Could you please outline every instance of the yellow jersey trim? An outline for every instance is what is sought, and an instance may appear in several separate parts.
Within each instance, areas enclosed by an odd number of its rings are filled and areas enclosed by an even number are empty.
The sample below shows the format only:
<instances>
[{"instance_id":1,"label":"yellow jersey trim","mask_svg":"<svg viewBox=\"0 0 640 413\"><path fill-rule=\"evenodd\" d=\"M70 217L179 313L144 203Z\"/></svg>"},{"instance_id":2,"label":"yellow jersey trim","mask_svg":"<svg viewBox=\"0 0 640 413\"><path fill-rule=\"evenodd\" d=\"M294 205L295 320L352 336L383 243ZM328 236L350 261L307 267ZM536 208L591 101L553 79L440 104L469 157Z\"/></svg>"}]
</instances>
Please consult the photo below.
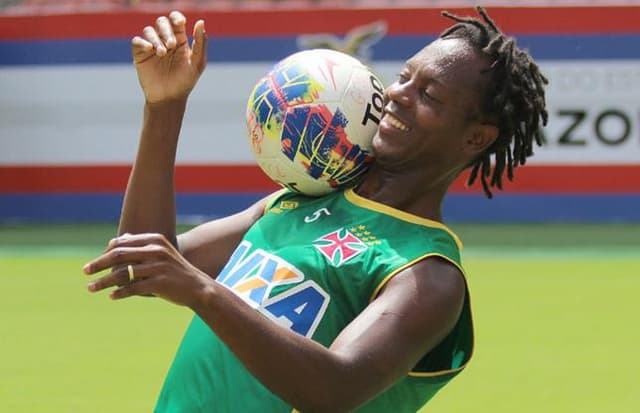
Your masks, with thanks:
<instances>
[{"instance_id":1,"label":"yellow jersey trim","mask_svg":"<svg viewBox=\"0 0 640 413\"><path fill-rule=\"evenodd\" d=\"M452 230L442 223L405 212L381 203L362 197L356 193L352 187L343 192L346 199L353 204L354 204L363 208L370 209L384 214L389 215L401 220L428 227L441 229L450 234L456 243L459 249L463 249L463 245L460 239Z\"/></svg>"},{"instance_id":2,"label":"yellow jersey trim","mask_svg":"<svg viewBox=\"0 0 640 413\"><path fill-rule=\"evenodd\" d=\"M384 286L394 277L403 270L411 266L420 261L430 257L439 257L454 265L462 274L466 285L466 274L463 268L456 262L450 258L439 253L427 253L419 257L396 269L386 276L378 285L375 289L369 300L370 303L377 297ZM413 377L435 377L457 372L458 372L465 368L471 358L471 354L467 357L467 362L460 366L454 369L443 370L434 372L415 372L411 371L406 375Z\"/></svg>"},{"instance_id":3,"label":"yellow jersey trim","mask_svg":"<svg viewBox=\"0 0 640 413\"><path fill-rule=\"evenodd\" d=\"M384 286L394 277L400 272L418 262L430 257L439 257L444 259L454 265L462 274L466 280L466 275L462 267L456 262L450 258L442 254L438 253L428 253L418 257L411 261L399 267L394 270L383 279L374 290L369 300L370 303L377 297Z\"/></svg>"},{"instance_id":4,"label":"yellow jersey trim","mask_svg":"<svg viewBox=\"0 0 640 413\"><path fill-rule=\"evenodd\" d=\"M410 371L407 376L414 377L436 377L444 375L458 372L462 370L466 367L467 363L466 363L461 366L457 368L453 369L445 370L434 372L416 372Z\"/></svg>"}]
</instances>

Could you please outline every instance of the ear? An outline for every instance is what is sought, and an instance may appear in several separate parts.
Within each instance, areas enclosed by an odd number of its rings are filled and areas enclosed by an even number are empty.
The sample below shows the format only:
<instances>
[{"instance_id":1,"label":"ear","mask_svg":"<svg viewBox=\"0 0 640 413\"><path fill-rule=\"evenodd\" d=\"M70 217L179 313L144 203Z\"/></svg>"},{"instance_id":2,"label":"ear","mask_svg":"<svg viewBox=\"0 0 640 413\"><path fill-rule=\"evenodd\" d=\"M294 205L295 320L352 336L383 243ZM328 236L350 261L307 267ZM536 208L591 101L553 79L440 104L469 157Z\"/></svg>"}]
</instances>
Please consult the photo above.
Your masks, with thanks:
<instances>
[{"instance_id":1,"label":"ear","mask_svg":"<svg viewBox=\"0 0 640 413\"><path fill-rule=\"evenodd\" d=\"M480 123L473 126L469 136L464 143L464 149L467 154L474 158L484 151L497 139L499 132L498 127L494 125L484 123Z\"/></svg>"}]
</instances>

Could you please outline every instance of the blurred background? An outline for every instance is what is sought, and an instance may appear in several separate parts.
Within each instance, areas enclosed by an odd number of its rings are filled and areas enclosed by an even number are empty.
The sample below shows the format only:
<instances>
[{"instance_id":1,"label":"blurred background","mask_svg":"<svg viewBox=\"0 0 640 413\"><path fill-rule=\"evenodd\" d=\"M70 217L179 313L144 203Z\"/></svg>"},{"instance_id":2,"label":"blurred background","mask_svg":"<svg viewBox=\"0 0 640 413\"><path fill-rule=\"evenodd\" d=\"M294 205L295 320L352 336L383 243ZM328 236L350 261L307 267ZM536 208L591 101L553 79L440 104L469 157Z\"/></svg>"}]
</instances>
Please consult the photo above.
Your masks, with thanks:
<instances>
[{"instance_id":1,"label":"blurred background","mask_svg":"<svg viewBox=\"0 0 640 413\"><path fill-rule=\"evenodd\" d=\"M129 39L160 15L179 8L192 23L203 17L209 37L209 65L190 99L178 153L177 180L178 221L182 231L199 222L238 211L277 187L260 173L251 156L244 123L246 100L255 81L279 59L304 48L329 47L348 52L367 62L387 84L393 82L402 63L451 23L439 15L443 8L460 15L475 15L472 1L421 0L182 0L0 0L0 279L5 294L0 307L0 411L24 412L151 411L160 384L190 315L188 311L155 300L135 299L118 304L86 293L80 269L115 233L124 189L137 146L143 102L130 55ZM640 282L640 1L482 1L499 27L533 55L550 82L546 92L550 120L545 132L546 143L525 167L516 169L515 180L487 201L479 187L465 188L464 177L455 183L444 208L446 220L465 242L464 258L474 302L477 334L476 355L468 369L423 410L442 412L564 412L640 412L640 392L636 391L634 371L640 370L637 290Z\"/></svg>"},{"instance_id":2,"label":"blurred background","mask_svg":"<svg viewBox=\"0 0 640 413\"><path fill-rule=\"evenodd\" d=\"M302 48L329 47L346 51L366 60L387 84L393 81L402 62L438 35L451 22L438 14L443 6L461 14L470 14L472 2L454 1L149 1L27 1L5 3L0 21L0 222L113 222L118 217L122 193L135 152L141 119L142 96L131 64L129 39L161 13L177 8L185 10L192 22L204 17L210 37L209 66L191 99L178 156L178 213L180 222L195 222L237 211L274 187L254 165L249 149L244 122L245 102L254 83L277 60ZM640 222L640 107L637 98L640 92L640 27L638 6L593 1L561 8L562 2L498 2L486 4L496 22L536 58L550 82L547 93L550 118L544 147L537 150L528 167L517 170L515 183L489 203L478 188L465 188L460 180L447 200L446 217L449 222Z\"/></svg>"}]
</instances>

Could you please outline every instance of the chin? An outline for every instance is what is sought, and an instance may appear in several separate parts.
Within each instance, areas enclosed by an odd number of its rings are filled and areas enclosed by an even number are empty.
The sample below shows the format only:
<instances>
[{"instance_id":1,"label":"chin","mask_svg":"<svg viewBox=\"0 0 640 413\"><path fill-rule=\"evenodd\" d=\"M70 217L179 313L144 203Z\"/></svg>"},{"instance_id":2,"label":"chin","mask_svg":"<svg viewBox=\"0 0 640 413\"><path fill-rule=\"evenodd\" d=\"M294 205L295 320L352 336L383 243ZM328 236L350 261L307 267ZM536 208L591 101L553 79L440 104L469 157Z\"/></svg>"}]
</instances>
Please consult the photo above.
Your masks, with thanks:
<instances>
[{"instance_id":1,"label":"chin","mask_svg":"<svg viewBox=\"0 0 640 413\"><path fill-rule=\"evenodd\" d=\"M387 165L401 162L406 159L405 156L397 145L394 145L382 138L378 132L373 138L371 146L372 153L375 158L375 163L379 165Z\"/></svg>"},{"instance_id":2,"label":"chin","mask_svg":"<svg viewBox=\"0 0 640 413\"><path fill-rule=\"evenodd\" d=\"M380 137L378 133L376 133L373 138L371 145L371 149L372 153L376 160L377 161L380 159L385 157L385 154L386 150L385 146L387 146L384 141Z\"/></svg>"},{"instance_id":3,"label":"chin","mask_svg":"<svg viewBox=\"0 0 640 413\"><path fill-rule=\"evenodd\" d=\"M376 161L388 159L391 159L399 155L398 152L398 147L385 139L381 137L379 133L376 133L373 138L371 142L371 151L376 159Z\"/></svg>"}]
</instances>

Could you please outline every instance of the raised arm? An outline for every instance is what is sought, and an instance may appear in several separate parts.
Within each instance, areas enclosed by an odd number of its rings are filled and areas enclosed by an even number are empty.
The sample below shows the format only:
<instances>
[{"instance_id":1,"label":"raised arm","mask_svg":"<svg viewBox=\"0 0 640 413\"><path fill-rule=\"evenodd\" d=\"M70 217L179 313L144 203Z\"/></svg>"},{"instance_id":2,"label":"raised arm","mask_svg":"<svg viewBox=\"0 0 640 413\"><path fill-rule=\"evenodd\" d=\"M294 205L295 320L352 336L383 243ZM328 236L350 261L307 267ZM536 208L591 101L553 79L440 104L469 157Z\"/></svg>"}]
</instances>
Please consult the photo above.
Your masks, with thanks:
<instances>
[{"instance_id":1,"label":"raised arm","mask_svg":"<svg viewBox=\"0 0 640 413\"><path fill-rule=\"evenodd\" d=\"M181 252L192 265L213 276L219 271L248 228L261 216L266 200L262 200L242 212L201 226L176 237L174 170L179 135L188 97L206 66L207 60L207 43L204 21L200 20L195 23L193 30L193 42L189 46L186 29L186 18L179 12L175 11L166 16L158 17L154 26L145 26L141 35L132 38L132 54L139 81L145 97L143 124L136 159L131 172L125 194L118 234L154 234L155 238L164 237ZM119 286L126 281L126 277L114 274L113 278Z\"/></svg>"},{"instance_id":2,"label":"raised arm","mask_svg":"<svg viewBox=\"0 0 640 413\"><path fill-rule=\"evenodd\" d=\"M152 232L162 234L176 246L174 170L177 143L188 96L206 66L206 39L204 23L201 19L193 27L193 44L189 46L186 31L186 19L181 13L173 11L168 17L162 16L157 19L154 27L150 26L145 27L141 36L132 38L132 53L139 81L145 96L143 124L137 155L126 190L118 234Z\"/></svg>"}]
</instances>

